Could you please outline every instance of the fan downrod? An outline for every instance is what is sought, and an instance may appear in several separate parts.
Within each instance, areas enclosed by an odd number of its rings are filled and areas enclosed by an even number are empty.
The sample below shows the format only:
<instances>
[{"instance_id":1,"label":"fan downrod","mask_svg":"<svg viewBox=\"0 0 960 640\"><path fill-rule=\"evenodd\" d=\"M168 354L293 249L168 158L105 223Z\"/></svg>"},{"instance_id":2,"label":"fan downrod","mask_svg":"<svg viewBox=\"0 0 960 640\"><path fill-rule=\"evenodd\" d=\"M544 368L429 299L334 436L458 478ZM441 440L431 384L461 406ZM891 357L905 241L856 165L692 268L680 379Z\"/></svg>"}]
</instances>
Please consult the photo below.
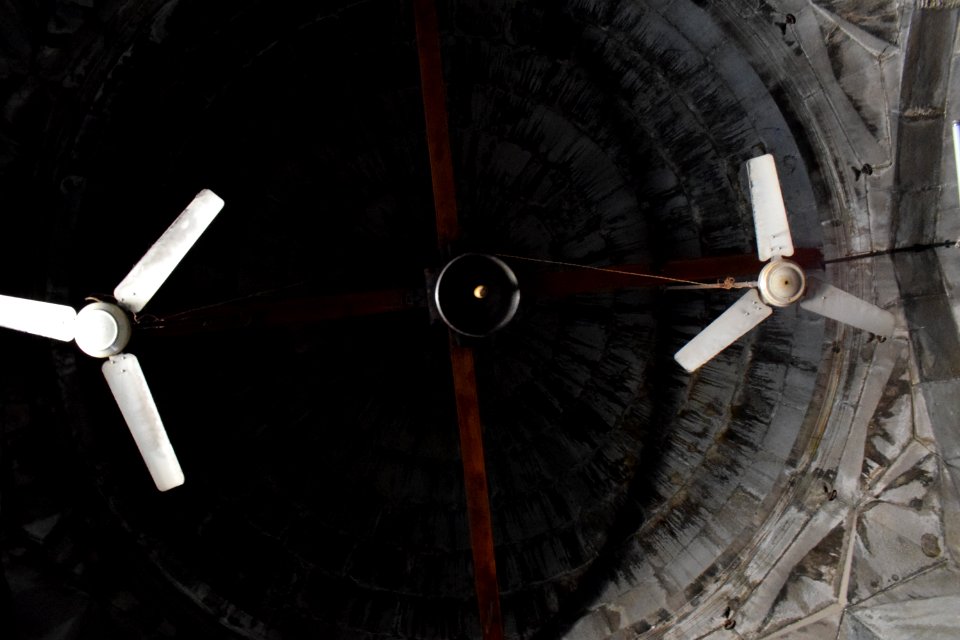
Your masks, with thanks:
<instances>
[{"instance_id":1,"label":"fan downrod","mask_svg":"<svg viewBox=\"0 0 960 640\"><path fill-rule=\"evenodd\" d=\"M772 306L783 307L791 305L802 297L806 288L806 281L804 273L801 267L793 261L780 258L772 260L762 269L758 277L758 287L760 295L764 302Z\"/></svg>"},{"instance_id":2,"label":"fan downrod","mask_svg":"<svg viewBox=\"0 0 960 640\"><path fill-rule=\"evenodd\" d=\"M98 301L87 305L78 312L76 322L76 333L75 340L78 347L85 353L93 357L106 358L120 353L129 343L131 332L131 325L127 313L117 305Z\"/></svg>"}]
</instances>

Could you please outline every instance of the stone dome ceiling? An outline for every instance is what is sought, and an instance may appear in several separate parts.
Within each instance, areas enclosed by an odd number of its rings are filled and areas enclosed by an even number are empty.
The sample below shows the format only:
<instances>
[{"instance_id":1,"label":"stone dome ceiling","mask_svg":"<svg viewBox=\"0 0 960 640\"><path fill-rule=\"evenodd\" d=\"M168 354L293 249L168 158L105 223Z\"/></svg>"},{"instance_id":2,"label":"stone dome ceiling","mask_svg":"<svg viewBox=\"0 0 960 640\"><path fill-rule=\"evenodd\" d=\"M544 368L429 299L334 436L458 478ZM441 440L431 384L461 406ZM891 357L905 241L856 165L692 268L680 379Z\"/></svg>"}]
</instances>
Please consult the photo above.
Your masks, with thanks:
<instances>
[{"instance_id":1,"label":"stone dome ceiling","mask_svg":"<svg viewBox=\"0 0 960 640\"><path fill-rule=\"evenodd\" d=\"M695 374L683 373L672 354L733 301L730 292L637 287L524 295L515 321L475 347L502 609L508 638L749 637L947 637L957 595L956 385L960 370L956 317L958 205L948 123L956 114L952 68L958 9L880 0L762 3L641 0L556 2L454 0L438 3L463 249L595 266L646 264L753 253L755 239L742 163L768 151L777 159L795 245L822 253L820 276L897 314L897 334L885 343L794 308L782 309ZM188 479L182 489L156 493L93 361L67 346L2 332L2 547L10 625L21 637L480 638L446 331L416 298L404 312L189 333L143 329L134 342ZM322 8L261 2L57 2L45 7L9 0L0 5L3 113L0 182L6 231L0 241L0 292L73 304L110 290L194 193L207 186L228 206L143 314L144 323L175 325L179 312L228 301L330 296L387 288L424 289L424 272L439 267L413 18L408 1L327 2ZM513 259L522 287L555 267Z\"/></svg>"}]
</instances>

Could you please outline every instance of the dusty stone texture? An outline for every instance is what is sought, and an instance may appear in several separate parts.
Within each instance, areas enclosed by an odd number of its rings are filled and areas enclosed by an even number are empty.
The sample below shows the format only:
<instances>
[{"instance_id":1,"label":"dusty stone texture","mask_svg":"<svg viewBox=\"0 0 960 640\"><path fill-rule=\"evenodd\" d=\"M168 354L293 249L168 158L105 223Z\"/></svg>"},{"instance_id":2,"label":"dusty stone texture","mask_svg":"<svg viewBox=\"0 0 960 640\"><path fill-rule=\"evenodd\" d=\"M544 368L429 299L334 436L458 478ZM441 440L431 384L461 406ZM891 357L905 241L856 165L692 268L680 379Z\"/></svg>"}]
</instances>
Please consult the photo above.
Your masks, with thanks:
<instances>
[{"instance_id":1,"label":"dusty stone texture","mask_svg":"<svg viewBox=\"0 0 960 640\"><path fill-rule=\"evenodd\" d=\"M960 602L960 595L950 595L918 600L895 602L850 612L844 621L842 638L899 638L922 637L937 640L956 637L956 612Z\"/></svg>"},{"instance_id":2,"label":"dusty stone texture","mask_svg":"<svg viewBox=\"0 0 960 640\"><path fill-rule=\"evenodd\" d=\"M905 343L877 407L877 413L871 421L868 429L861 481L865 488L881 475L900 454L913 437L913 408L908 360L909 354Z\"/></svg>"},{"instance_id":3,"label":"dusty stone texture","mask_svg":"<svg viewBox=\"0 0 960 640\"><path fill-rule=\"evenodd\" d=\"M806 618L835 602L837 593L845 548L846 531L843 526L838 526L829 533L800 561L793 568L790 576L782 588L766 617L760 632L763 635L765 629L777 629Z\"/></svg>"},{"instance_id":4,"label":"dusty stone texture","mask_svg":"<svg viewBox=\"0 0 960 640\"><path fill-rule=\"evenodd\" d=\"M898 44L899 24L901 18L900 3L895 0L820 0L817 4L867 32L875 37L895 45Z\"/></svg>"}]
</instances>

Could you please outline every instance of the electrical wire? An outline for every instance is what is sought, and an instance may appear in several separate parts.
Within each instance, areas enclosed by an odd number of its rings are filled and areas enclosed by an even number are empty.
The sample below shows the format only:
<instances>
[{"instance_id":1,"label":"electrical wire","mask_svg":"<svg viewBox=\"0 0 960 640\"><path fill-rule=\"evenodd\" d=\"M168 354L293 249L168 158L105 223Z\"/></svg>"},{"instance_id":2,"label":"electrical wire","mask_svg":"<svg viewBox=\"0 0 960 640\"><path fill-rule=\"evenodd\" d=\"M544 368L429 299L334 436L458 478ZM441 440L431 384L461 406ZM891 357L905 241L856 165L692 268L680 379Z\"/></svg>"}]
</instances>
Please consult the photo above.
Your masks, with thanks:
<instances>
[{"instance_id":1,"label":"electrical wire","mask_svg":"<svg viewBox=\"0 0 960 640\"><path fill-rule=\"evenodd\" d=\"M494 255L501 258L561 266L583 269L656 280L678 283L692 286L686 287L671 287L675 288L686 288L709 289L718 288L722 289L741 288L746 285L755 285L755 283L735 283L729 278L722 283L712 284L706 284L695 281L659 275L635 272L566 262L504 254L499 253Z\"/></svg>"}]
</instances>

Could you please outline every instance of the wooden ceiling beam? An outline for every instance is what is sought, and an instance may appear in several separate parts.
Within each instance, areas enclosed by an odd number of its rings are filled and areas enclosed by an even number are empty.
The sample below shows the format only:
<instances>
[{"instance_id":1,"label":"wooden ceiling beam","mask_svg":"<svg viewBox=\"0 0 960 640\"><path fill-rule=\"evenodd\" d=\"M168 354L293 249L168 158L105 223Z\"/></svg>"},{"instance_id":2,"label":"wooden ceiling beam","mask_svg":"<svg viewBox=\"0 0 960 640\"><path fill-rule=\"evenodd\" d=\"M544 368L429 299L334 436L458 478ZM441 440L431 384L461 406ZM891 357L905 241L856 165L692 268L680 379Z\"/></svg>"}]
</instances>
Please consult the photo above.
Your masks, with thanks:
<instances>
[{"instance_id":1,"label":"wooden ceiling beam","mask_svg":"<svg viewBox=\"0 0 960 640\"><path fill-rule=\"evenodd\" d=\"M426 308L426 292L422 289L398 288L374 291L328 295L301 296L286 298L257 296L163 316L142 315L137 321L136 327L164 337L238 329L307 326L315 323Z\"/></svg>"},{"instance_id":2,"label":"wooden ceiling beam","mask_svg":"<svg viewBox=\"0 0 960 640\"><path fill-rule=\"evenodd\" d=\"M460 344L451 332L449 343L453 381L460 438L475 584L483 640L502 640L503 632L488 487L485 465L473 349ZM438 246L442 260L450 258L455 244L460 237L445 91L442 68L438 20L434 0L413 0L428 147L433 188Z\"/></svg>"}]
</instances>

